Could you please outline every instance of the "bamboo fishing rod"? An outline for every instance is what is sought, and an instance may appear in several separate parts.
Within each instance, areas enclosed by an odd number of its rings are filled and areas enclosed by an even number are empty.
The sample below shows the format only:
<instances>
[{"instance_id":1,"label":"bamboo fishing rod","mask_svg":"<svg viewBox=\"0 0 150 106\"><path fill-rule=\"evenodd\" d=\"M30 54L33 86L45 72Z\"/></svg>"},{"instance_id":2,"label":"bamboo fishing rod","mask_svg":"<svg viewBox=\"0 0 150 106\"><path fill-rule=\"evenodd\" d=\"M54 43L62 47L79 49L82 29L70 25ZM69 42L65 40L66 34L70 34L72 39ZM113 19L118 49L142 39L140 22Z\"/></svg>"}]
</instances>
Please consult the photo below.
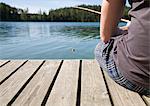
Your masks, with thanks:
<instances>
[{"instance_id":1,"label":"bamboo fishing rod","mask_svg":"<svg viewBox=\"0 0 150 106\"><path fill-rule=\"evenodd\" d=\"M72 7L74 8L86 11L90 12L101 15L101 12L97 11L87 8L75 6L76 7ZM122 19L120 20L129 24L130 22L130 21L126 19Z\"/></svg>"}]
</instances>

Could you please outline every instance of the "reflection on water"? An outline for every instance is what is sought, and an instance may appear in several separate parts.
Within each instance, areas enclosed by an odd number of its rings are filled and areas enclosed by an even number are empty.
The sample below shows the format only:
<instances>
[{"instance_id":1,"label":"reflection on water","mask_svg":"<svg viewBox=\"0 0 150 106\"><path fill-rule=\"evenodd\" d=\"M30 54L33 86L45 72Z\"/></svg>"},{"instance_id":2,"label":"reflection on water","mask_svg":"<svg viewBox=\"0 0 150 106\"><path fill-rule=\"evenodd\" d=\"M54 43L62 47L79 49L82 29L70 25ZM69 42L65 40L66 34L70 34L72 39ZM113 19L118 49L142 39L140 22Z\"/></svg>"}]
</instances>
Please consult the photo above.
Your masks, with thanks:
<instances>
[{"instance_id":1,"label":"reflection on water","mask_svg":"<svg viewBox=\"0 0 150 106\"><path fill-rule=\"evenodd\" d=\"M97 26L90 26L92 27L84 26L74 26L70 27L65 27L62 29L61 30L62 32L69 33L67 34L75 37L78 37L84 39L89 39L93 38L94 39L99 38L99 34L98 36L99 31L99 27Z\"/></svg>"},{"instance_id":2,"label":"reflection on water","mask_svg":"<svg viewBox=\"0 0 150 106\"><path fill-rule=\"evenodd\" d=\"M93 52L95 47L99 40L99 23L87 23L73 22L62 22L56 23L58 22L0 22L0 59L84 59L82 58L90 59L94 58L94 56ZM121 23L122 26L125 23Z\"/></svg>"}]
</instances>

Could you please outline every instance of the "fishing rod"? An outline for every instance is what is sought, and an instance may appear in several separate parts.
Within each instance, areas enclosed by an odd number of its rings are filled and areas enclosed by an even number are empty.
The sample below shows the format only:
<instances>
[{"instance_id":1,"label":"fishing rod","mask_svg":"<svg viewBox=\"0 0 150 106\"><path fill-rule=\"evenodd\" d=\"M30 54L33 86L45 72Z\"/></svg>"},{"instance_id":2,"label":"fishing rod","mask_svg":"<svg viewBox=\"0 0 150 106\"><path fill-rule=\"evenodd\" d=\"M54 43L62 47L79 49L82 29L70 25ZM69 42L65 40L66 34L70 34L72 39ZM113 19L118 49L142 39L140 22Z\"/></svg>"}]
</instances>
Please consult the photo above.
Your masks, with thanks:
<instances>
[{"instance_id":1,"label":"fishing rod","mask_svg":"<svg viewBox=\"0 0 150 106\"><path fill-rule=\"evenodd\" d=\"M76 6L72 8L83 10L86 11L100 15L101 15L101 12L87 8ZM126 19L122 19L120 20L127 23L126 26L122 26L125 27L127 28L130 24L132 22ZM73 47L72 52L75 52L75 49ZM120 28L121 28L121 27L120 26Z\"/></svg>"},{"instance_id":2,"label":"fishing rod","mask_svg":"<svg viewBox=\"0 0 150 106\"><path fill-rule=\"evenodd\" d=\"M75 6L76 7L72 7L74 8L86 11L90 12L101 15L101 12L97 11L87 8ZM121 21L126 22L128 25L130 22L130 21L126 19L121 19Z\"/></svg>"}]
</instances>

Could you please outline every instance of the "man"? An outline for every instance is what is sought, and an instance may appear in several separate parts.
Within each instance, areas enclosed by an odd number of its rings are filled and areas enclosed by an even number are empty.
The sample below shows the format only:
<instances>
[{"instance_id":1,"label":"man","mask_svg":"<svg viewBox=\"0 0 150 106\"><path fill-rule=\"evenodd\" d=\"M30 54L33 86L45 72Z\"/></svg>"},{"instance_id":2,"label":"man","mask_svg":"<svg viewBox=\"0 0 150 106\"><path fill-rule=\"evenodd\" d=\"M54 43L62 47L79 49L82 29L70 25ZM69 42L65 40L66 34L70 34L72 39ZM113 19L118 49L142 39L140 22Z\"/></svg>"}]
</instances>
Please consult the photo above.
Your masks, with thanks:
<instances>
[{"instance_id":1,"label":"man","mask_svg":"<svg viewBox=\"0 0 150 106\"><path fill-rule=\"evenodd\" d=\"M101 12L102 12L101 16L100 33L101 40L95 49L95 56L98 62L103 69L107 71L109 76L117 83L122 86L128 89L138 93L141 95L144 95L149 96L150 94L150 35L149 31L150 25L150 0L135 0L129 1L132 7L129 13L131 17L131 23L127 31L123 31L123 30L117 28L119 22L122 16L125 3L125 1L121 0L103 0Z\"/></svg>"}]
</instances>

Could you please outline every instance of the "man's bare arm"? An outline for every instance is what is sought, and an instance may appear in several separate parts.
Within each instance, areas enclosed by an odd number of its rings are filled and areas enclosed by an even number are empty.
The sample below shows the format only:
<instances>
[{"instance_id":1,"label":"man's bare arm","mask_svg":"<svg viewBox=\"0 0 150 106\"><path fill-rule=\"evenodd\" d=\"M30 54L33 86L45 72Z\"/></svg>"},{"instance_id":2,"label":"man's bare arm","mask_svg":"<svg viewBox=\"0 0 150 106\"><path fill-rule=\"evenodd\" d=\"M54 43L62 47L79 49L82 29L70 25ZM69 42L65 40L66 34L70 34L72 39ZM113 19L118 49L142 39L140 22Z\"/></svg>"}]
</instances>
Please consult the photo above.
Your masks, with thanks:
<instances>
[{"instance_id":1,"label":"man's bare arm","mask_svg":"<svg viewBox=\"0 0 150 106\"><path fill-rule=\"evenodd\" d=\"M122 16L124 8L124 5L123 0L103 0L101 12L102 14L101 13L101 18L100 23L101 21L100 28L100 36L103 42L105 42L105 43L110 39L111 35L114 35L116 33L118 24Z\"/></svg>"}]
</instances>

